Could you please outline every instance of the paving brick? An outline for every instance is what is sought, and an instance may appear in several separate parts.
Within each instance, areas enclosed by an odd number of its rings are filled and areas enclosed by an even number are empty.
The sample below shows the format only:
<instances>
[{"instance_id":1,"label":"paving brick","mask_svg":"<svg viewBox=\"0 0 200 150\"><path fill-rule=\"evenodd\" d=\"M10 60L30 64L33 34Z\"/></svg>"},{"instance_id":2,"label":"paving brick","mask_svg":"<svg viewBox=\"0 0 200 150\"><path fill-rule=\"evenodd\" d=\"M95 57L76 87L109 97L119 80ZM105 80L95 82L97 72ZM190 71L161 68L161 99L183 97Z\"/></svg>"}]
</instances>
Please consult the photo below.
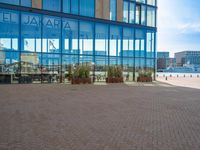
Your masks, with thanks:
<instances>
[{"instance_id":1,"label":"paving brick","mask_svg":"<svg viewBox=\"0 0 200 150\"><path fill-rule=\"evenodd\" d=\"M80 85L82 86L59 84L44 84L46 85L37 84L35 85L0 85L0 150L24 150L89 150L200 150L200 91L196 89L184 88L172 86L170 87L160 85L146 86L133 86L122 84L96 85Z\"/></svg>"}]
</instances>

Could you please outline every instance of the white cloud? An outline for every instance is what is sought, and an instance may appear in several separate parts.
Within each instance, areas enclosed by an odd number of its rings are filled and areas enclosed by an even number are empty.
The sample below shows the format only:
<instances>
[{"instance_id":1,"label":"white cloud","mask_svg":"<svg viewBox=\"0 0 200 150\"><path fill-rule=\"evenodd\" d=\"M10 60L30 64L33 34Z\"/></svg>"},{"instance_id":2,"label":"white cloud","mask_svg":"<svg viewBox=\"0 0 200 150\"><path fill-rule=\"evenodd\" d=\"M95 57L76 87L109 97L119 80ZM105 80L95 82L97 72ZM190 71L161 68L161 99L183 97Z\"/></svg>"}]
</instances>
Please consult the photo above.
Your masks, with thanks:
<instances>
[{"instance_id":1,"label":"white cloud","mask_svg":"<svg viewBox=\"0 0 200 150\"><path fill-rule=\"evenodd\" d=\"M158 33L157 37L158 43L158 50L166 50L171 52L172 54L177 51L187 50L192 49L196 50L200 50L200 15L199 11L200 5L200 0L195 0L191 1L187 0L170 0L172 1L164 0L158 0Z\"/></svg>"},{"instance_id":2,"label":"white cloud","mask_svg":"<svg viewBox=\"0 0 200 150\"><path fill-rule=\"evenodd\" d=\"M195 22L197 23L179 23L181 24L177 25L177 29L180 30L180 33L187 34L196 33L200 33L200 22Z\"/></svg>"}]
</instances>

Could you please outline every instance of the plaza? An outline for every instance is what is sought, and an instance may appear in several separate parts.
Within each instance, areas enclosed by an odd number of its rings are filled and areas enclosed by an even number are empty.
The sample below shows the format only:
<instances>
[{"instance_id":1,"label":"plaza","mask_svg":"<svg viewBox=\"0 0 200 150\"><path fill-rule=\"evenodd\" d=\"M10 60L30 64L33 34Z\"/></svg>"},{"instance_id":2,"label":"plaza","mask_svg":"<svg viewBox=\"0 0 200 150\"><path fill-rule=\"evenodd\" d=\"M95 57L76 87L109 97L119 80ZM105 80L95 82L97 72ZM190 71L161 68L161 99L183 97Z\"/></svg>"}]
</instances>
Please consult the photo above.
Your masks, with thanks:
<instances>
[{"instance_id":1,"label":"plaza","mask_svg":"<svg viewBox=\"0 0 200 150\"><path fill-rule=\"evenodd\" d=\"M97 85L84 85L78 86L74 85L56 84L0 85L0 150L14 149L43 150L45 149L52 150L58 149L63 150L141 150L200 150L200 117L199 113L200 107L200 93L198 89L186 88L174 86L159 82L151 83L119 84Z\"/></svg>"}]
</instances>

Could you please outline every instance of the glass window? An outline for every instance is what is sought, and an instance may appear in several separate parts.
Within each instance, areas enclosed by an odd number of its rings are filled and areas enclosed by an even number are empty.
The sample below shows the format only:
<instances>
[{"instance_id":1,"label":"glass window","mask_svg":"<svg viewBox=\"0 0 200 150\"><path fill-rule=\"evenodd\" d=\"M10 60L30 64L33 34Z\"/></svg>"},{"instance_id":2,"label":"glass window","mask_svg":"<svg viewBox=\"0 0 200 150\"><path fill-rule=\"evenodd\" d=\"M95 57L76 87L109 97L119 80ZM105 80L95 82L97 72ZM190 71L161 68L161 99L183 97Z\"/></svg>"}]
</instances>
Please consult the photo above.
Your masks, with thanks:
<instances>
[{"instance_id":1,"label":"glass window","mask_svg":"<svg viewBox=\"0 0 200 150\"><path fill-rule=\"evenodd\" d=\"M108 61L108 57L104 56L95 56L95 71L96 81L105 81L106 79L107 69Z\"/></svg>"},{"instance_id":2,"label":"glass window","mask_svg":"<svg viewBox=\"0 0 200 150\"><path fill-rule=\"evenodd\" d=\"M93 55L93 24L88 22L80 22L80 33L79 37L80 39L79 43L80 47L80 54L87 55Z\"/></svg>"},{"instance_id":3,"label":"glass window","mask_svg":"<svg viewBox=\"0 0 200 150\"><path fill-rule=\"evenodd\" d=\"M1 76L0 81L2 83L13 83L18 82L18 76L20 72L20 67L18 46L19 32L19 14L17 11L13 11L4 9L0 9L0 72Z\"/></svg>"},{"instance_id":4,"label":"glass window","mask_svg":"<svg viewBox=\"0 0 200 150\"><path fill-rule=\"evenodd\" d=\"M78 14L78 7L79 1L77 0L71 0L71 13L74 14Z\"/></svg>"},{"instance_id":5,"label":"glass window","mask_svg":"<svg viewBox=\"0 0 200 150\"><path fill-rule=\"evenodd\" d=\"M108 55L108 26L103 24L96 24L96 32L95 36L96 34L95 41L95 55Z\"/></svg>"},{"instance_id":6,"label":"glass window","mask_svg":"<svg viewBox=\"0 0 200 150\"><path fill-rule=\"evenodd\" d=\"M80 55L80 64L84 64L90 66L92 65L93 61L93 56L84 55ZM91 72L90 70L90 74L93 74Z\"/></svg>"},{"instance_id":7,"label":"glass window","mask_svg":"<svg viewBox=\"0 0 200 150\"><path fill-rule=\"evenodd\" d=\"M21 76L20 83L41 83L41 53L33 53L27 52L29 53L22 52L21 55Z\"/></svg>"},{"instance_id":8,"label":"glass window","mask_svg":"<svg viewBox=\"0 0 200 150\"><path fill-rule=\"evenodd\" d=\"M111 20L115 21L117 16L116 15L117 12L116 11L117 4L116 0L110 0L110 20Z\"/></svg>"},{"instance_id":9,"label":"glass window","mask_svg":"<svg viewBox=\"0 0 200 150\"><path fill-rule=\"evenodd\" d=\"M129 19L129 23L135 23L135 3L132 3L131 1L130 6Z\"/></svg>"},{"instance_id":10,"label":"glass window","mask_svg":"<svg viewBox=\"0 0 200 150\"><path fill-rule=\"evenodd\" d=\"M134 69L134 58L128 58L124 57L123 60L123 73L124 81L133 81L134 79L134 72L135 74L133 67Z\"/></svg>"},{"instance_id":11,"label":"glass window","mask_svg":"<svg viewBox=\"0 0 200 150\"><path fill-rule=\"evenodd\" d=\"M142 5L141 10L141 23L142 25L146 25L146 6Z\"/></svg>"},{"instance_id":12,"label":"glass window","mask_svg":"<svg viewBox=\"0 0 200 150\"><path fill-rule=\"evenodd\" d=\"M109 65L113 65L117 66L122 64L122 60L121 62L122 59L120 57L116 57L110 56L109 59Z\"/></svg>"},{"instance_id":13,"label":"glass window","mask_svg":"<svg viewBox=\"0 0 200 150\"><path fill-rule=\"evenodd\" d=\"M41 24L40 19L41 21L41 16L39 15L28 13L22 13L21 22L21 35L22 41L21 39L22 44L21 49L22 47L22 51L40 52L41 52Z\"/></svg>"},{"instance_id":14,"label":"glass window","mask_svg":"<svg viewBox=\"0 0 200 150\"><path fill-rule=\"evenodd\" d=\"M137 29L135 32L135 56L138 57L144 57L145 55L145 32L142 30Z\"/></svg>"},{"instance_id":15,"label":"glass window","mask_svg":"<svg viewBox=\"0 0 200 150\"><path fill-rule=\"evenodd\" d=\"M43 54L42 57L42 82L45 83L56 83L60 82L61 72L61 67L60 69L61 63L61 55L57 54Z\"/></svg>"},{"instance_id":16,"label":"glass window","mask_svg":"<svg viewBox=\"0 0 200 150\"><path fill-rule=\"evenodd\" d=\"M141 24L141 5L136 4L136 24Z\"/></svg>"},{"instance_id":17,"label":"glass window","mask_svg":"<svg viewBox=\"0 0 200 150\"><path fill-rule=\"evenodd\" d=\"M124 28L123 31L123 56L129 57L133 57L134 55L133 51L134 49L134 34L133 29L128 28Z\"/></svg>"},{"instance_id":18,"label":"glass window","mask_svg":"<svg viewBox=\"0 0 200 150\"><path fill-rule=\"evenodd\" d=\"M110 29L110 56L120 56L121 54L121 28L116 26L111 26Z\"/></svg>"},{"instance_id":19,"label":"glass window","mask_svg":"<svg viewBox=\"0 0 200 150\"><path fill-rule=\"evenodd\" d=\"M145 0L136 0L136 2L145 3Z\"/></svg>"},{"instance_id":20,"label":"glass window","mask_svg":"<svg viewBox=\"0 0 200 150\"><path fill-rule=\"evenodd\" d=\"M0 0L0 2L10 4L19 5L19 0Z\"/></svg>"},{"instance_id":21,"label":"glass window","mask_svg":"<svg viewBox=\"0 0 200 150\"><path fill-rule=\"evenodd\" d=\"M80 10L80 15L92 17L94 17L94 0L80 0L80 7L81 5Z\"/></svg>"},{"instance_id":22,"label":"glass window","mask_svg":"<svg viewBox=\"0 0 200 150\"><path fill-rule=\"evenodd\" d=\"M43 9L54 11L60 11L61 9L61 0L43 0Z\"/></svg>"},{"instance_id":23,"label":"glass window","mask_svg":"<svg viewBox=\"0 0 200 150\"><path fill-rule=\"evenodd\" d=\"M42 51L48 53L59 53L60 51L60 46L61 30L61 19L57 17L44 16L43 19L43 33L42 38L43 38L42 40L43 44L42 42L43 48L42 46Z\"/></svg>"},{"instance_id":24,"label":"glass window","mask_svg":"<svg viewBox=\"0 0 200 150\"><path fill-rule=\"evenodd\" d=\"M0 50L14 50L14 51L18 50L18 46L19 30L19 16L18 12L14 11L12 11L4 9L0 9Z\"/></svg>"},{"instance_id":25,"label":"glass window","mask_svg":"<svg viewBox=\"0 0 200 150\"><path fill-rule=\"evenodd\" d=\"M63 12L66 13L70 13L70 0L63 0Z\"/></svg>"},{"instance_id":26,"label":"glass window","mask_svg":"<svg viewBox=\"0 0 200 150\"><path fill-rule=\"evenodd\" d=\"M62 55L62 82L66 82L64 83L70 82L70 77L72 76L70 76L75 65L76 66L78 63L78 55Z\"/></svg>"},{"instance_id":27,"label":"glass window","mask_svg":"<svg viewBox=\"0 0 200 150\"><path fill-rule=\"evenodd\" d=\"M63 53L74 54L78 54L78 23L77 21L63 18L62 20L63 26L63 32L62 34L64 47L63 45L64 50L63 48Z\"/></svg>"},{"instance_id":28,"label":"glass window","mask_svg":"<svg viewBox=\"0 0 200 150\"><path fill-rule=\"evenodd\" d=\"M32 3L32 0L21 0L21 5L24 6L31 7Z\"/></svg>"},{"instance_id":29,"label":"glass window","mask_svg":"<svg viewBox=\"0 0 200 150\"><path fill-rule=\"evenodd\" d=\"M4 78L9 77L5 75L12 74L16 74L20 73L20 67L19 69L20 64L19 59L20 61L19 56L19 52L2 51L1 51L0 52L0 73L3 73L2 76L5 74ZM1 82L5 82L6 84L6 79L3 80L5 81L0 81ZM14 78L10 80L15 80L15 78Z\"/></svg>"},{"instance_id":30,"label":"glass window","mask_svg":"<svg viewBox=\"0 0 200 150\"><path fill-rule=\"evenodd\" d=\"M129 8L128 4L130 4L126 1L124 1L123 4L123 21L127 23L129 22L128 18L129 14Z\"/></svg>"},{"instance_id":31,"label":"glass window","mask_svg":"<svg viewBox=\"0 0 200 150\"><path fill-rule=\"evenodd\" d=\"M154 44L155 40L155 33L151 32L147 32L146 38L147 40L146 39L147 45L146 43L147 49L146 47L147 51L147 57L150 58L154 58L155 46Z\"/></svg>"},{"instance_id":32,"label":"glass window","mask_svg":"<svg viewBox=\"0 0 200 150\"><path fill-rule=\"evenodd\" d=\"M155 14L155 8L149 7L147 7L147 26L155 27L155 17L156 19Z\"/></svg>"},{"instance_id":33,"label":"glass window","mask_svg":"<svg viewBox=\"0 0 200 150\"><path fill-rule=\"evenodd\" d=\"M156 0L147 0L147 4L155 6L156 4Z\"/></svg>"},{"instance_id":34,"label":"glass window","mask_svg":"<svg viewBox=\"0 0 200 150\"><path fill-rule=\"evenodd\" d=\"M146 59L146 63L147 61L146 65L147 69L148 69L152 70L154 67L154 59Z\"/></svg>"}]
</instances>

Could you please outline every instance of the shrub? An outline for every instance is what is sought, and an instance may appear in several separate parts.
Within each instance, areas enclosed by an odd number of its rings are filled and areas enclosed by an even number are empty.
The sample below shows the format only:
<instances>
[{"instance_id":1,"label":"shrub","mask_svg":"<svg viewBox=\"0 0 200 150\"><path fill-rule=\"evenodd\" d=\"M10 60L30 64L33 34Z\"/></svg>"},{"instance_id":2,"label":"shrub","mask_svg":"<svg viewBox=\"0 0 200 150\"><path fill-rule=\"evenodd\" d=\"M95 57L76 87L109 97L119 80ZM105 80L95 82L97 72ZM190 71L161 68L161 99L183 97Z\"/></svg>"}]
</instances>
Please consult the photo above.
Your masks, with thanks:
<instances>
[{"instance_id":1,"label":"shrub","mask_svg":"<svg viewBox=\"0 0 200 150\"><path fill-rule=\"evenodd\" d=\"M139 70L139 77L152 77L152 71L148 70L150 71L141 70L140 72Z\"/></svg>"},{"instance_id":2,"label":"shrub","mask_svg":"<svg viewBox=\"0 0 200 150\"><path fill-rule=\"evenodd\" d=\"M111 78L114 77L114 67L112 66L110 66L108 67L107 76Z\"/></svg>"},{"instance_id":3,"label":"shrub","mask_svg":"<svg viewBox=\"0 0 200 150\"><path fill-rule=\"evenodd\" d=\"M122 68L120 66L116 66L118 67L115 67L115 77L122 78L120 77L124 77L123 76Z\"/></svg>"},{"instance_id":4,"label":"shrub","mask_svg":"<svg viewBox=\"0 0 200 150\"><path fill-rule=\"evenodd\" d=\"M123 75L122 68L119 66L109 66L108 69L107 74L109 75L106 75L110 78L115 78L115 77L119 78L123 77Z\"/></svg>"},{"instance_id":5,"label":"shrub","mask_svg":"<svg viewBox=\"0 0 200 150\"><path fill-rule=\"evenodd\" d=\"M89 77L90 72L90 68L88 66L84 65L80 66L76 66L73 71L73 75L72 73L73 78L89 78L90 76Z\"/></svg>"}]
</instances>

